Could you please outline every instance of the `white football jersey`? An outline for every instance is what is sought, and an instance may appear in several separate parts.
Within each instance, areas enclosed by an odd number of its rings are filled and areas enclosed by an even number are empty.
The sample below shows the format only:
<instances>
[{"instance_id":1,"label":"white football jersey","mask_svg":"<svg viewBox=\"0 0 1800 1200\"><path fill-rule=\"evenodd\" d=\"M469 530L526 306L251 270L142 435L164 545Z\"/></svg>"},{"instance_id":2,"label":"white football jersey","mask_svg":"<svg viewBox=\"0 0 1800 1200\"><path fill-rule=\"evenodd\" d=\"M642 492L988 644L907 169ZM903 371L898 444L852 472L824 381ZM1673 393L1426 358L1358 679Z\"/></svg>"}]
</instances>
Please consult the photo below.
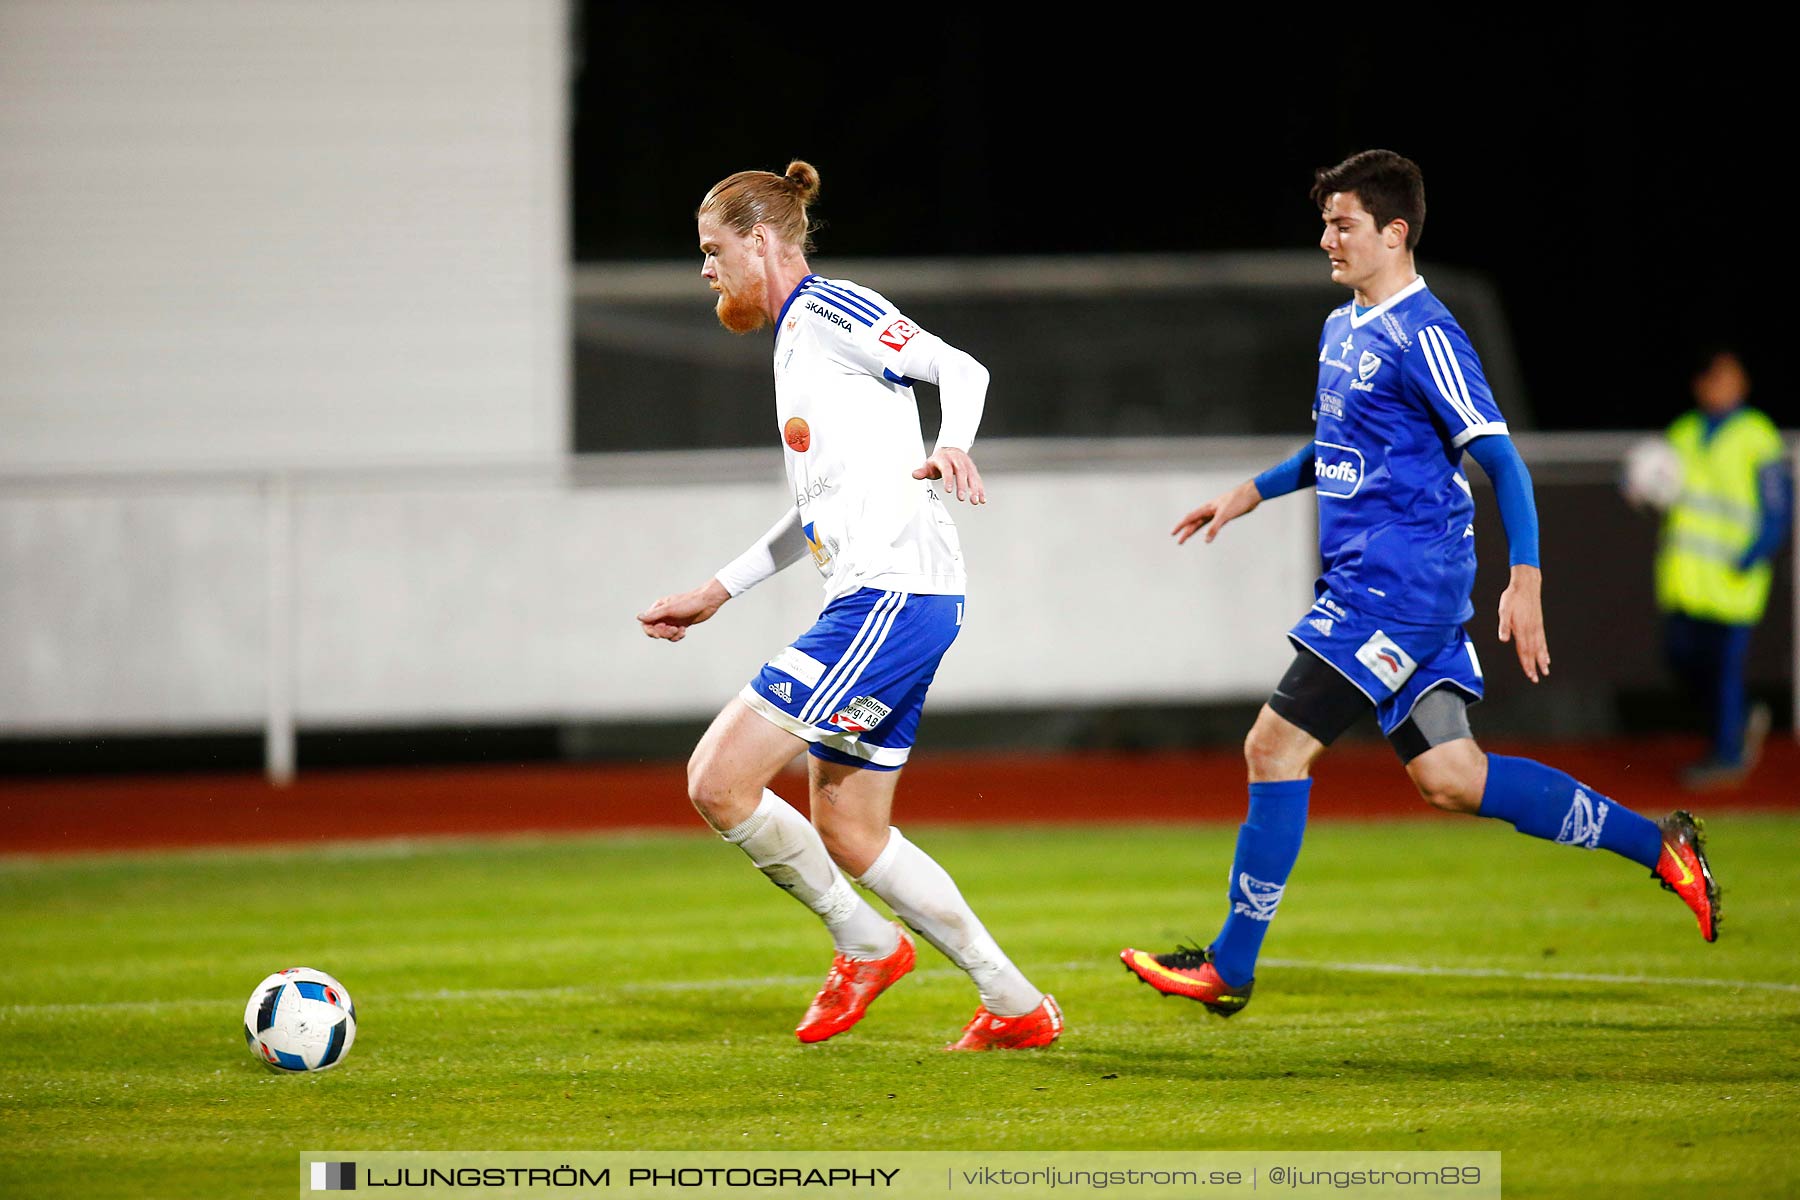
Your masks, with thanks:
<instances>
[{"instance_id":1,"label":"white football jersey","mask_svg":"<svg viewBox=\"0 0 1800 1200\"><path fill-rule=\"evenodd\" d=\"M807 275L777 317L774 352L777 416L787 471L808 549L825 580L826 603L864 587L924 594L964 593L966 578L958 534L950 514L931 482L911 477L927 458L909 364L924 378L936 378L927 365L942 343L904 318L883 296L849 282Z\"/></svg>"}]
</instances>

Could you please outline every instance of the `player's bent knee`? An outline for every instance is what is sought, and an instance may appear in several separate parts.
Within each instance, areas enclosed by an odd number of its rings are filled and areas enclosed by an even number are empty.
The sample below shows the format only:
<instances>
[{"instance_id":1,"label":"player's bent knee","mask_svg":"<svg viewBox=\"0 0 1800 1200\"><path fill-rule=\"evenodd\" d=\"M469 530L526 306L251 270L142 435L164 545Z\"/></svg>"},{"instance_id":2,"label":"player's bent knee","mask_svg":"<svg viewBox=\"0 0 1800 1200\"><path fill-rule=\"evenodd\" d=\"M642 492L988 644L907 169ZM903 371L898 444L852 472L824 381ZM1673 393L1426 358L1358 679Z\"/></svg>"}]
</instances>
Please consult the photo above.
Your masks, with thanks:
<instances>
[{"instance_id":1,"label":"player's bent knee","mask_svg":"<svg viewBox=\"0 0 1800 1200\"><path fill-rule=\"evenodd\" d=\"M1246 738L1243 747L1244 759L1248 775L1253 781L1270 778L1280 773L1284 762L1279 745L1269 738L1260 736L1254 728Z\"/></svg>"},{"instance_id":2,"label":"player's bent knee","mask_svg":"<svg viewBox=\"0 0 1800 1200\"><path fill-rule=\"evenodd\" d=\"M1243 750L1248 777L1253 782L1304 778L1318 752L1324 749L1314 739L1265 709L1245 739Z\"/></svg>"},{"instance_id":3,"label":"player's bent knee","mask_svg":"<svg viewBox=\"0 0 1800 1200\"><path fill-rule=\"evenodd\" d=\"M1407 764L1407 770L1422 798L1432 806L1446 812L1473 813L1479 810L1485 785L1485 758L1472 740L1464 740L1435 748Z\"/></svg>"},{"instance_id":4,"label":"player's bent knee","mask_svg":"<svg viewBox=\"0 0 1800 1200\"><path fill-rule=\"evenodd\" d=\"M1454 783L1435 785L1415 781L1423 799L1433 807L1443 811L1457 813L1472 813L1479 809L1480 799L1479 795L1472 796Z\"/></svg>"},{"instance_id":5,"label":"player's bent knee","mask_svg":"<svg viewBox=\"0 0 1800 1200\"><path fill-rule=\"evenodd\" d=\"M865 874L873 865L885 846L889 831L884 825L879 831L851 828L825 826L818 829L828 853L836 865L853 879Z\"/></svg>"},{"instance_id":6,"label":"player's bent knee","mask_svg":"<svg viewBox=\"0 0 1800 1200\"><path fill-rule=\"evenodd\" d=\"M829 786L815 783L811 798L815 825L829 855L840 868L853 878L865 874L885 847L889 836L889 826L885 807L862 815L842 805L839 794Z\"/></svg>"},{"instance_id":7,"label":"player's bent knee","mask_svg":"<svg viewBox=\"0 0 1800 1200\"><path fill-rule=\"evenodd\" d=\"M687 772L687 790L690 801L703 818L716 829L729 829L747 819L753 813L761 791L760 787L747 790L717 766L716 759L701 748L690 759Z\"/></svg>"}]
</instances>

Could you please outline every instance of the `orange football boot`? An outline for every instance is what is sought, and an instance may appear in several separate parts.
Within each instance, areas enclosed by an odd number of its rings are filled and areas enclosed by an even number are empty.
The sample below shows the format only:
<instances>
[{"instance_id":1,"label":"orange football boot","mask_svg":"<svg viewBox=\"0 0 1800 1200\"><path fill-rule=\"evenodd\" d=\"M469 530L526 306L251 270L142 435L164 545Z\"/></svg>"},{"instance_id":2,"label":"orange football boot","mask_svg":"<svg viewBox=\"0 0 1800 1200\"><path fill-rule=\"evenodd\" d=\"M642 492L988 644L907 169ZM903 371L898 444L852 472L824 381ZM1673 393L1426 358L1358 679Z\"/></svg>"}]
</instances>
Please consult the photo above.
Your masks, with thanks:
<instances>
[{"instance_id":1,"label":"orange football boot","mask_svg":"<svg viewBox=\"0 0 1800 1200\"><path fill-rule=\"evenodd\" d=\"M1661 854L1652 875L1665 889L1678 895L1695 914L1701 934L1708 943L1716 941L1721 917L1720 890L1714 878L1704 851L1704 832L1702 823L1687 811L1676 811L1659 823L1663 838Z\"/></svg>"},{"instance_id":2,"label":"orange football boot","mask_svg":"<svg viewBox=\"0 0 1800 1200\"><path fill-rule=\"evenodd\" d=\"M996 1016L984 1006L979 1006L973 1018L964 1028L958 1041L945 1047L949 1051L976 1051L1037 1048L1049 1045L1059 1037L1063 1029L1063 1016L1054 997L1046 994L1038 1006L1026 1014L1010 1017Z\"/></svg>"},{"instance_id":3,"label":"orange football boot","mask_svg":"<svg viewBox=\"0 0 1800 1200\"><path fill-rule=\"evenodd\" d=\"M1223 1017L1231 1017L1248 1003L1253 989L1253 980L1237 989L1225 983L1214 966L1210 949L1184 946L1169 954L1152 955L1147 952L1129 948L1122 951L1120 957L1127 970L1142 981L1165 995L1180 996L1198 1001L1211 1011Z\"/></svg>"},{"instance_id":4,"label":"orange football boot","mask_svg":"<svg viewBox=\"0 0 1800 1200\"><path fill-rule=\"evenodd\" d=\"M916 957L914 943L904 928L895 923L899 941L891 953L880 959L855 959L840 953L835 955L826 979L796 1030L799 1040L805 1044L823 1041L845 1031L860 1021L875 998L913 969Z\"/></svg>"}]
</instances>

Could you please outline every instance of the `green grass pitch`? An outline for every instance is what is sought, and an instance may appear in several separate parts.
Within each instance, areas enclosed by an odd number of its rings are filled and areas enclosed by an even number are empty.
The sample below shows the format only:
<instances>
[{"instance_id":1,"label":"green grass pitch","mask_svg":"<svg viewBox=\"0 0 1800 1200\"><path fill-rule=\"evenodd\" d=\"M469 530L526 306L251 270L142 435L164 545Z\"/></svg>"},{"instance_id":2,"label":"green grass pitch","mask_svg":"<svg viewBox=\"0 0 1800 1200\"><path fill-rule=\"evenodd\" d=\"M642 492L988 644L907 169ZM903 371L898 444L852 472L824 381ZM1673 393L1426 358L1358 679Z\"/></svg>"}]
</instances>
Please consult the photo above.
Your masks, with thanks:
<instances>
[{"instance_id":1,"label":"green grass pitch","mask_svg":"<svg viewBox=\"0 0 1800 1200\"><path fill-rule=\"evenodd\" d=\"M1527 840L1498 825L1445 818L1314 825L1268 945L1253 1005L1229 1023L1136 983L1115 960L1123 944L1159 949L1216 931L1234 829L1223 827L909 828L952 872L996 936L1034 980L1061 998L1069 1029L1051 1051L986 1056L940 1054L977 1003L969 982L921 942L920 969L876 1004L862 1025L826 1045L802 1048L790 1033L826 966L830 945L815 921L721 842L698 833L0 862L0 1196L290 1195L298 1150L815 1149L1359 1149L1502 1150L1507 1196L1796 1195L1800 1180L1800 817L1719 815L1710 822L1712 857L1727 891L1722 941L1705 946L1684 907L1623 860ZM249 1057L239 1027L248 990L268 971L303 963L337 974L359 1002L359 1038L343 1066L313 1077L274 1076Z\"/></svg>"}]
</instances>

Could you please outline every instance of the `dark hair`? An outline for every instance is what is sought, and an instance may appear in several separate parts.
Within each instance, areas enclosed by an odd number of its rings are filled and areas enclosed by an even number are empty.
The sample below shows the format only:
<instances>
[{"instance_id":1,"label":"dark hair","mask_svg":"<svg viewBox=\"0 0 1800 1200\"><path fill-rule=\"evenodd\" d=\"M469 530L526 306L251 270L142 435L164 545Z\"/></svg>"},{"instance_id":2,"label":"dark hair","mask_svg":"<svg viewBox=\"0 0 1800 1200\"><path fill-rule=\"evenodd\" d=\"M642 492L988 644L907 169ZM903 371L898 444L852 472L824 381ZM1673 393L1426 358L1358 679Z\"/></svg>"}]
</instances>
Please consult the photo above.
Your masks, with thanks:
<instances>
[{"instance_id":1,"label":"dark hair","mask_svg":"<svg viewBox=\"0 0 1800 1200\"><path fill-rule=\"evenodd\" d=\"M1741 368L1747 370L1743 354L1733 342L1724 338L1712 337L1691 343L1687 357L1688 379L1695 379L1709 371L1721 357L1729 356L1737 360Z\"/></svg>"},{"instance_id":2,"label":"dark hair","mask_svg":"<svg viewBox=\"0 0 1800 1200\"><path fill-rule=\"evenodd\" d=\"M1414 162L1392 151L1375 149L1356 153L1334 167L1317 169L1310 199L1322 212L1329 197L1334 193L1354 192L1381 230L1397 218L1407 223L1406 247L1409 252L1415 249L1421 236L1426 210L1422 173Z\"/></svg>"},{"instance_id":3,"label":"dark hair","mask_svg":"<svg viewBox=\"0 0 1800 1200\"><path fill-rule=\"evenodd\" d=\"M801 160L793 160L781 176L765 171L742 171L727 177L709 191L697 209L696 217L712 211L724 225L740 235L748 233L758 223L767 224L790 244L809 254L815 249L810 236L814 227L808 223L807 208L815 201L820 189L819 173L811 164Z\"/></svg>"}]
</instances>

